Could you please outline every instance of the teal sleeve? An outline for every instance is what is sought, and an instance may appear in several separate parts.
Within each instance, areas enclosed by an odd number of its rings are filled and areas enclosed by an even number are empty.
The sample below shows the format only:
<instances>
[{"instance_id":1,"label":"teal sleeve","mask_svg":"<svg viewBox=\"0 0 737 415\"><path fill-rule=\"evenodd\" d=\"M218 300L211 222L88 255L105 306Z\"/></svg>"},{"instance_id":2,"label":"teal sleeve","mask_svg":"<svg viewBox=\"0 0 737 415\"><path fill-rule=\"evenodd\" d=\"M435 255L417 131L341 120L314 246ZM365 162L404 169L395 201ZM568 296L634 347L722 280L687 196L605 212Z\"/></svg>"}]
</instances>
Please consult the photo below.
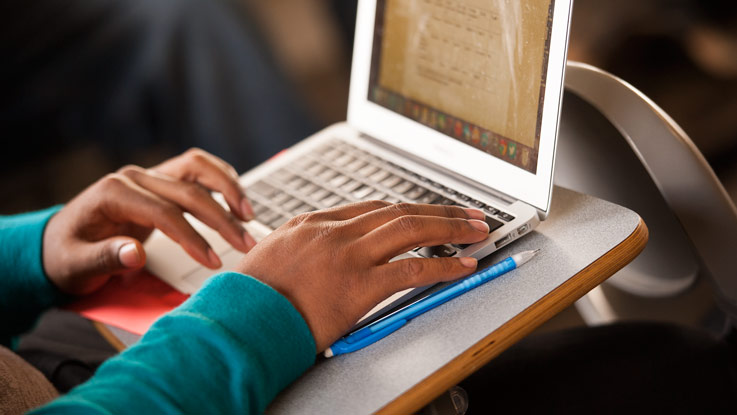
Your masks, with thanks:
<instances>
[{"instance_id":1,"label":"teal sleeve","mask_svg":"<svg viewBox=\"0 0 737 415\"><path fill-rule=\"evenodd\" d=\"M42 263L42 246L44 230L48 220L62 207L58 206L47 210L11 216L0 216L0 322L0 343L8 345L12 336L18 335L31 328L41 313L66 298L47 280Z\"/></svg>"},{"instance_id":2,"label":"teal sleeve","mask_svg":"<svg viewBox=\"0 0 737 415\"><path fill-rule=\"evenodd\" d=\"M105 363L89 381L48 405L34 412L38 414L140 414L149 413L164 414L181 413L204 414L220 413L241 414L260 414L279 392L315 362L315 344L306 322L288 300L270 287L253 278L236 273L224 273L213 278L197 293L180 306L157 321L138 343Z\"/></svg>"}]
</instances>

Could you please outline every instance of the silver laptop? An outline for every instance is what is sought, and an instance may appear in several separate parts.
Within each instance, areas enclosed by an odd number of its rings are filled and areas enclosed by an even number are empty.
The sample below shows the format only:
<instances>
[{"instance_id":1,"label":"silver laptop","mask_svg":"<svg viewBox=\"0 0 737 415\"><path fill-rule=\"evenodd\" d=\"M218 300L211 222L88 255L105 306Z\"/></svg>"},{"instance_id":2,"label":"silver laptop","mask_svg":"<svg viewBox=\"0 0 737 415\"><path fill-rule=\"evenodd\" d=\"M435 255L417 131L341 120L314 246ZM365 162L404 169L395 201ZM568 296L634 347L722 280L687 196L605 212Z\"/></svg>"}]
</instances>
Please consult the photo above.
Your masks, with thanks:
<instances>
[{"instance_id":1,"label":"silver laptop","mask_svg":"<svg viewBox=\"0 0 737 415\"><path fill-rule=\"evenodd\" d=\"M256 219L244 225L257 241L297 214L357 201L379 199L395 202L432 203L473 207L485 211L491 231L487 240L475 244L423 247L399 256L470 256L482 258L532 231L548 214L551 197L553 172L572 0L363 0L359 1L347 121L328 127L240 177L256 212ZM185 294L195 292L214 271L202 267L163 234L156 231L146 244L149 270ZM243 256L213 231L192 217L188 217L221 258L224 270L233 268ZM413 297L427 287L397 293L368 313L372 317Z\"/></svg>"}]
</instances>

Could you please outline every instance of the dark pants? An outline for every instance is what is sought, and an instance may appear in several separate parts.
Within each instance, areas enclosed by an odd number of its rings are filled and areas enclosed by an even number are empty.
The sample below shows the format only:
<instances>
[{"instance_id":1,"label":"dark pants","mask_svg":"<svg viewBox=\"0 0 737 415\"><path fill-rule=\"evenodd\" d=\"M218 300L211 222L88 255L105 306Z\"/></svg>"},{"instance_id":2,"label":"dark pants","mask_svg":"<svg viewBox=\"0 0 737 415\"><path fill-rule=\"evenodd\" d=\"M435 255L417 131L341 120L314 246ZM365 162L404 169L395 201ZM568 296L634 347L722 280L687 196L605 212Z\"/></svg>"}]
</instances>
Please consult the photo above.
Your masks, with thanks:
<instances>
[{"instance_id":1,"label":"dark pants","mask_svg":"<svg viewBox=\"0 0 737 415\"><path fill-rule=\"evenodd\" d=\"M155 144L169 146L178 152L193 145L202 147L222 157L243 171L303 138L313 130L311 123L295 102L291 89L275 69L244 9L237 0L9 0L0 5L0 134L3 144L0 158L3 168L16 167L28 157L34 157L85 141L101 143L113 153L123 155Z\"/></svg>"},{"instance_id":2,"label":"dark pants","mask_svg":"<svg viewBox=\"0 0 737 415\"><path fill-rule=\"evenodd\" d=\"M628 414L672 414L676 413L703 414L737 413L737 373L735 346L701 331L663 324L631 323L600 327L576 329L530 337L512 347L460 384L469 394L469 414L503 413Z\"/></svg>"}]
</instances>

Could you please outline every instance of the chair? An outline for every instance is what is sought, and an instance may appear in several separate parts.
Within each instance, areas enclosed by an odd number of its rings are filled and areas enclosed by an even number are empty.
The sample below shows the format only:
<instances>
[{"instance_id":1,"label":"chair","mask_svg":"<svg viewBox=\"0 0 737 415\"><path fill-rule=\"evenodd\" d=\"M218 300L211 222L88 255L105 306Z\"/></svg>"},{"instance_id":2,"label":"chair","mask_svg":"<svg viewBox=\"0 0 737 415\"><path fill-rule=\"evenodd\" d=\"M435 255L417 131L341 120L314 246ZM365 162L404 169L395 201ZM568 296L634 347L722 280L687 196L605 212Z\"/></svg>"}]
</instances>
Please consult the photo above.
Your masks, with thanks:
<instances>
[{"instance_id":1,"label":"chair","mask_svg":"<svg viewBox=\"0 0 737 415\"><path fill-rule=\"evenodd\" d=\"M592 66L570 61L567 67L564 99L556 161L555 184L563 186L629 207L642 215L650 230L650 241L642 255L606 282L626 292L644 297L666 297L683 293L702 275L711 281L715 300L726 314L737 322L737 209L703 156L682 129L661 109L647 97L625 81ZM589 324L610 322L617 317L599 290L594 290L577 303L578 310Z\"/></svg>"}]
</instances>

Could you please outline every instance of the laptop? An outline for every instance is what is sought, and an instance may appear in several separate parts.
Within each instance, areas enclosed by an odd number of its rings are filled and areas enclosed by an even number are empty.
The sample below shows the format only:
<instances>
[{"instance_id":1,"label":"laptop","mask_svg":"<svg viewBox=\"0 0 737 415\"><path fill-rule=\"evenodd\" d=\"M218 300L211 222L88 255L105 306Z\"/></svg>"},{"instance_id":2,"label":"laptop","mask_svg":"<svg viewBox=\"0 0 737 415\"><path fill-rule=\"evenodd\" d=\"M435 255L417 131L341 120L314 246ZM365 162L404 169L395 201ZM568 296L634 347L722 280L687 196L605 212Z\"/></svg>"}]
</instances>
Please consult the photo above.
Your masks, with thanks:
<instances>
[{"instance_id":1,"label":"laptop","mask_svg":"<svg viewBox=\"0 0 737 415\"><path fill-rule=\"evenodd\" d=\"M548 215L553 185L553 170L563 87L572 0L523 0L511 2L480 0L360 0L358 9L347 121L326 128L241 176L257 218L243 225L257 241L298 214L362 200L382 199L391 202L431 203L472 207L485 211L491 231L487 240L469 245L447 245L419 248L396 257L472 256L480 259L529 233ZM161 232L154 232L146 244L149 270L182 292L193 293L215 272L201 266ZM216 233L191 216L187 217L221 258L224 270L233 268L243 256ZM420 287L395 294L372 310L362 321L366 322L416 298L430 287Z\"/></svg>"}]
</instances>

